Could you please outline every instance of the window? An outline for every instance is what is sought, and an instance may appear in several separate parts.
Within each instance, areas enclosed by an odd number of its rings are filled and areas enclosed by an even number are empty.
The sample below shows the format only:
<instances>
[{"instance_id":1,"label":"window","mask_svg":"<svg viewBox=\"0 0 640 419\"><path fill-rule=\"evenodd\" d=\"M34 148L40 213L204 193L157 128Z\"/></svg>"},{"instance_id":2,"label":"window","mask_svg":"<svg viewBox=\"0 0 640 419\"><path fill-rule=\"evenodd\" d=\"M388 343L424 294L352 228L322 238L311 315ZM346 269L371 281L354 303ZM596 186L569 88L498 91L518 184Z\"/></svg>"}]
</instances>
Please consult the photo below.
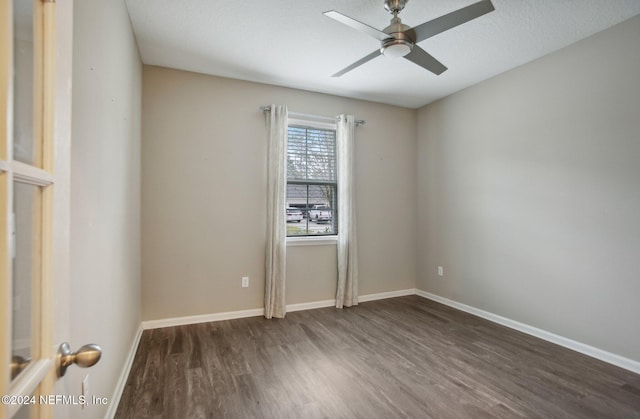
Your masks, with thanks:
<instances>
[{"instance_id":1,"label":"window","mask_svg":"<svg viewBox=\"0 0 640 419\"><path fill-rule=\"evenodd\" d=\"M287 192L286 196L287 218L287 237L337 235L337 213L336 136L335 129L322 128L294 125L288 126L287 173Z\"/></svg>"}]
</instances>

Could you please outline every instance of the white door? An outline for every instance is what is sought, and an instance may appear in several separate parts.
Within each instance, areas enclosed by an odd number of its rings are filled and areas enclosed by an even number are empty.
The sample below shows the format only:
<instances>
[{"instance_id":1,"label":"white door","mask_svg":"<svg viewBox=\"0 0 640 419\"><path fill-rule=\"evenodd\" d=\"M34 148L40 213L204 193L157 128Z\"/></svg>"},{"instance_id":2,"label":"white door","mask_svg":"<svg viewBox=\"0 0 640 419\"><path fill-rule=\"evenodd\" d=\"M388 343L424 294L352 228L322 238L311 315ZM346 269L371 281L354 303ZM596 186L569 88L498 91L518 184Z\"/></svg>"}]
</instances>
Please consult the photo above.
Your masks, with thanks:
<instances>
[{"instance_id":1,"label":"white door","mask_svg":"<svg viewBox=\"0 0 640 419\"><path fill-rule=\"evenodd\" d=\"M69 336L68 254L69 250L69 174L72 3L65 0L59 6L52 0L0 0L0 313L0 418L44 418L63 417L65 408L55 396L60 389L56 384L56 353L62 339Z\"/></svg>"}]
</instances>

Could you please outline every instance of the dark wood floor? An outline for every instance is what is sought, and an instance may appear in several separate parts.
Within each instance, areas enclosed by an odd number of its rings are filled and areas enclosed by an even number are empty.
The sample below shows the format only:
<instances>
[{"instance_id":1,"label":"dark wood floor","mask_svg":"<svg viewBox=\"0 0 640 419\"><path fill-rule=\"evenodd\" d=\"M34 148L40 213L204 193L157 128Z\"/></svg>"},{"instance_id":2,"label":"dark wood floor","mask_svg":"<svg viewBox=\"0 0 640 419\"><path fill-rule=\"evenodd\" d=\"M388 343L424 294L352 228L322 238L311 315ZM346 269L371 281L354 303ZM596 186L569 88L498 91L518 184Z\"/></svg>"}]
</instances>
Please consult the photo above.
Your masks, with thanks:
<instances>
[{"instance_id":1,"label":"dark wood floor","mask_svg":"<svg viewBox=\"0 0 640 419\"><path fill-rule=\"evenodd\" d=\"M640 418L640 376L580 354L417 296L409 296L364 303L354 308L339 310L329 308L290 313L282 320L267 320L260 317L151 330L144 332L115 418L397 418Z\"/></svg>"}]
</instances>

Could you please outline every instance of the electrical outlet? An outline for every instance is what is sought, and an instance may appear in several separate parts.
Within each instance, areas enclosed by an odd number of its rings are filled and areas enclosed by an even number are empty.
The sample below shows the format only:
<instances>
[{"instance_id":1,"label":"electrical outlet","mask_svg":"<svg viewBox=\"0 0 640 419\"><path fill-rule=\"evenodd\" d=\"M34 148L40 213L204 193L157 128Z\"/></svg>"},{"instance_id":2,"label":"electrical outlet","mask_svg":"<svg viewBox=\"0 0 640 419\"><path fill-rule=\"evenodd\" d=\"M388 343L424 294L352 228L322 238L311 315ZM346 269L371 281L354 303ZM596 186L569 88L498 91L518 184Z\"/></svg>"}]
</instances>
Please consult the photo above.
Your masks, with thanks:
<instances>
[{"instance_id":1,"label":"electrical outlet","mask_svg":"<svg viewBox=\"0 0 640 419\"><path fill-rule=\"evenodd\" d=\"M442 266L438 266L437 270L438 276L444 276L444 271Z\"/></svg>"},{"instance_id":2,"label":"electrical outlet","mask_svg":"<svg viewBox=\"0 0 640 419\"><path fill-rule=\"evenodd\" d=\"M247 276L243 277L242 278L242 287L244 288L249 287L249 277Z\"/></svg>"}]
</instances>

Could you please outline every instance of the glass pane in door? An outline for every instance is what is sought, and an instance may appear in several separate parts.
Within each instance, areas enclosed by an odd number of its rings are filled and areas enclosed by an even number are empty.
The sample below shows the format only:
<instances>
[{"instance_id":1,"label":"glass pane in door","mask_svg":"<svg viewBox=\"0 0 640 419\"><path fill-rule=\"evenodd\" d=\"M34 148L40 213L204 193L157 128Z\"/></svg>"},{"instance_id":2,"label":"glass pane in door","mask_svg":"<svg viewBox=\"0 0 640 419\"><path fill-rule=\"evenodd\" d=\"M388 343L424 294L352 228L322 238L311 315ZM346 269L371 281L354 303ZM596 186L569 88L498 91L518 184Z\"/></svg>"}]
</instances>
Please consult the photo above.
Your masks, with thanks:
<instances>
[{"instance_id":1,"label":"glass pane in door","mask_svg":"<svg viewBox=\"0 0 640 419\"><path fill-rule=\"evenodd\" d=\"M13 265L12 280L12 331L11 340L12 354L11 365L11 379L15 378L29 364L32 354L32 310L34 278L37 274L37 263L40 250L39 245L40 215L39 206L40 191L39 187L14 181L13 201L12 230L13 243L12 248Z\"/></svg>"},{"instance_id":2,"label":"glass pane in door","mask_svg":"<svg viewBox=\"0 0 640 419\"><path fill-rule=\"evenodd\" d=\"M13 147L14 159L29 164L39 166L37 145L34 141L34 34L33 26L34 4L33 0L22 0L13 2L14 24L14 78L13 82L14 96L14 116L13 131L14 142Z\"/></svg>"}]
</instances>

